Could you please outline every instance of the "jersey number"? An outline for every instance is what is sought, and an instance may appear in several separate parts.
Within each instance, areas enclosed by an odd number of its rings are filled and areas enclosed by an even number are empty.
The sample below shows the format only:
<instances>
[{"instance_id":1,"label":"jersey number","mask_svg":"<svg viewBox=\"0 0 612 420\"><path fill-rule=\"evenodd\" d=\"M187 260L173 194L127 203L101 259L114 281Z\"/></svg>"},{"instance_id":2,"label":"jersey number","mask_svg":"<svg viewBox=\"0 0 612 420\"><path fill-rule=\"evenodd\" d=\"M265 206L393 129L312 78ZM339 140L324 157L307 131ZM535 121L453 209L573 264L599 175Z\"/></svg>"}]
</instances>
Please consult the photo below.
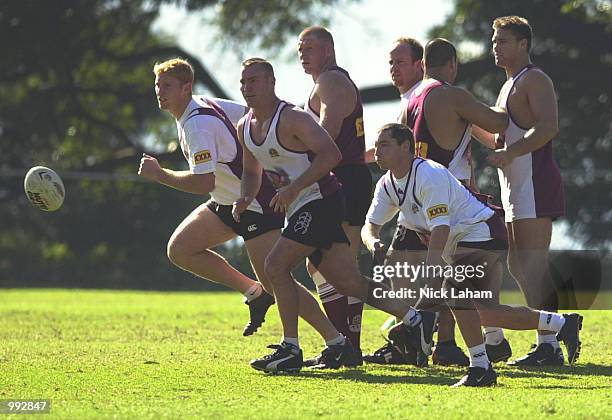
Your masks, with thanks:
<instances>
[{"instance_id":1,"label":"jersey number","mask_svg":"<svg viewBox=\"0 0 612 420\"><path fill-rule=\"evenodd\" d=\"M363 118L358 118L355 120L356 136L357 137L365 136L364 135L364 129L363 122Z\"/></svg>"}]
</instances>

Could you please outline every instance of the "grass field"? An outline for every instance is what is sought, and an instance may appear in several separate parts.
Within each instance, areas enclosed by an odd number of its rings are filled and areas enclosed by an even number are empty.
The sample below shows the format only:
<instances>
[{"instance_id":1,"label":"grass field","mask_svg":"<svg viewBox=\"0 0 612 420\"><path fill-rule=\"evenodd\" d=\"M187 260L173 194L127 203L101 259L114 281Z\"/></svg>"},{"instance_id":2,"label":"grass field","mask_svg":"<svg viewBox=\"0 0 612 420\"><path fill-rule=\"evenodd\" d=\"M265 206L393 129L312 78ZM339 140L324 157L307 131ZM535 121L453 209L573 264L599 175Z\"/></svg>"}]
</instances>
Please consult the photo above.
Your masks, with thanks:
<instances>
[{"instance_id":1,"label":"grass field","mask_svg":"<svg viewBox=\"0 0 612 420\"><path fill-rule=\"evenodd\" d=\"M316 417L337 418L447 418L500 416L512 418L554 417L561 418L612 418L612 338L608 329L612 324L612 311L584 311L583 348L580 360L575 367L523 370L498 365L499 386L489 389L452 389L448 387L464 373L462 369L449 368L383 367L370 366L352 370L304 372L291 375L267 375L250 369L248 361L267 352L265 345L278 342L281 327L274 307L264 327L254 337L242 338L241 331L247 317L247 310L236 293L165 293L58 290L0 290L0 399L52 399L51 418L312 418ZM364 350L371 351L380 345L379 326L387 315L369 309L364 316ZM302 331L301 343L307 358L322 350L322 342L307 325L300 324ZM525 354L534 338L533 332L507 332L515 355Z\"/></svg>"}]
</instances>

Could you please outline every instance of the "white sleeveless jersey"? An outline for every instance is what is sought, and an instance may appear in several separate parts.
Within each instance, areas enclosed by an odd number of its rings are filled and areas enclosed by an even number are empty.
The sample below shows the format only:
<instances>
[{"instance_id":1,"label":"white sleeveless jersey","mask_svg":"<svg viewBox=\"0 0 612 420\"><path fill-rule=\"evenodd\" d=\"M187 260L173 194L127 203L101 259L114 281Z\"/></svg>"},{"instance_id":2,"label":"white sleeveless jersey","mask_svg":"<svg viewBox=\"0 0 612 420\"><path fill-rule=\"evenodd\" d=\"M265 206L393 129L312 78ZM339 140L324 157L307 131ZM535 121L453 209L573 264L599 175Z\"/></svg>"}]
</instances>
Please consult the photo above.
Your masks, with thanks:
<instances>
[{"instance_id":1,"label":"white sleeveless jersey","mask_svg":"<svg viewBox=\"0 0 612 420\"><path fill-rule=\"evenodd\" d=\"M257 144L252 138L250 130L251 120L253 115L251 111L247 114L244 125L243 134L245 146L263 166L265 172L276 190L288 185L305 172L311 165L311 154L307 152L301 152L289 150L282 145L277 137L279 120L284 108L294 106L280 100L271 121L266 136L261 144ZM301 190L295 200L289 207L286 214L287 220L297 210L309 202L323 198L325 186L319 181Z\"/></svg>"},{"instance_id":2,"label":"white sleeveless jersey","mask_svg":"<svg viewBox=\"0 0 612 420\"><path fill-rule=\"evenodd\" d=\"M408 229L421 233L429 233L437 226L446 225L450 227L450 232L446 253L451 254L459 241L480 242L493 239L492 234L486 222L494 215L494 211L482 203L442 165L430 160L415 158L406 177L398 180L389 171L379 179L366 219L370 223L382 226L392 219L398 210L403 217L399 223Z\"/></svg>"},{"instance_id":3,"label":"white sleeveless jersey","mask_svg":"<svg viewBox=\"0 0 612 420\"><path fill-rule=\"evenodd\" d=\"M179 140L184 156L188 163L190 172L194 174L200 174L215 173L215 188L210 194L214 201L222 205L232 205L240 196L241 181L239 176L242 172L242 168L238 168L242 161L242 150L236 136L235 128L229 118L224 111L223 105L209 98L199 95L193 97L181 117L176 121ZM258 213L263 213L263 209L256 199L247 208ZM232 113L243 106L237 103L229 101L224 101Z\"/></svg>"},{"instance_id":4,"label":"white sleeveless jersey","mask_svg":"<svg viewBox=\"0 0 612 420\"><path fill-rule=\"evenodd\" d=\"M561 175L553 157L551 140L547 144L536 150L513 159L510 165L503 168L498 168L502 203L505 213L505 221L510 222L521 219L543 217L550 217L555 218L564 215L564 195ZM504 133L495 135L496 147L500 148L509 146L522 139L525 134L529 129L520 127L512 117L508 104L508 99L517 81L530 69L538 69L530 63L513 77L509 78L502 87L495 106L507 109L509 116L509 124Z\"/></svg>"}]
</instances>

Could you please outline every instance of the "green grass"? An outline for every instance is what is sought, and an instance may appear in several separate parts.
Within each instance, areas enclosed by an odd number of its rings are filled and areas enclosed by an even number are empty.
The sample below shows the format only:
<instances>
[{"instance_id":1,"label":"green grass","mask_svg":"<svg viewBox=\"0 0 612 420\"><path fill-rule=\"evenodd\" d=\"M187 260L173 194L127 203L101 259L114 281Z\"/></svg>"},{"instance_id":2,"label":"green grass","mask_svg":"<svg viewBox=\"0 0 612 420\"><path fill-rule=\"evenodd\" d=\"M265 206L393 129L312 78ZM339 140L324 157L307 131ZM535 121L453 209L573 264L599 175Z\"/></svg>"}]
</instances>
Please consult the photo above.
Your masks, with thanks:
<instances>
[{"instance_id":1,"label":"green grass","mask_svg":"<svg viewBox=\"0 0 612 420\"><path fill-rule=\"evenodd\" d=\"M0 290L0 399L48 398L52 400L51 416L59 418L308 418L319 417L352 418L448 418L498 416L514 418L553 417L611 417L612 339L608 329L612 322L612 311L584 311L583 348L580 360L575 367L522 370L498 365L499 386L489 389L452 389L448 387L463 374L463 370L452 368L381 367L367 366L361 369L279 375L267 375L250 369L248 361L267 352L265 345L278 342L281 326L274 309L263 328L254 337L242 338L241 331L248 314L237 293L163 293L65 290ZM379 326L387 315L369 309L364 316L364 349L370 351L380 346ZM311 328L301 323L301 343L307 357L319 352L323 345ZM511 332L507 333L516 356L524 354L535 337L533 332Z\"/></svg>"}]
</instances>

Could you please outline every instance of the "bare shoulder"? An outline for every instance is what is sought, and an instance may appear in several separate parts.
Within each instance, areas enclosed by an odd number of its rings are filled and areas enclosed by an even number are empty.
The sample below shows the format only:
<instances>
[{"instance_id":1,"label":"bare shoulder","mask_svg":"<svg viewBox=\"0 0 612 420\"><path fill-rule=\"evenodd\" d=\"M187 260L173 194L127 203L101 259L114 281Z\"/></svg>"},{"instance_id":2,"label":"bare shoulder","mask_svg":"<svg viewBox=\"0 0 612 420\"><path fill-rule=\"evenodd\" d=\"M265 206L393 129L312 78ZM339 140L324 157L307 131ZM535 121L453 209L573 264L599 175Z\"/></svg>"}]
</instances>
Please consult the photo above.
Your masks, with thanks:
<instances>
[{"instance_id":1,"label":"bare shoulder","mask_svg":"<svg viewBox=\"0 0 612 420\"><path fill-rule=\"evenodd\" d=\"M239 139L242 140L243 134L244 125L246 124L247 114L240 118L240 119L237 123L236 128L237 134Z\"/></svg>"},{"instance_id":2,"label":"bare shoulder","mask_svg":"<svg viewBox=\"0 0 612 420\"><path fill-rule=\"evenodd\" d=\"M334 90L352 88L352 84L346 75L336 70L328 71L323 73L318 77L317 81L318 89L326 91L330 90Z\"/></svg>"},{"instance_id":3,"label":"bare shoulder","mask_svg":"<svg viewBox=\"0 0 612 420\"><path fill-rule=\"evenodd\" d=\"M520 88L524 87L529 89L534 87L543 88L549 88L554 89L553 81L544 71L539 68L536 68L531 70L524 73L523 77L520 78L518 84L517 82L517 87Z\"/></svg>"},{"instance_id":4,"label":"bare shoulder","mask_svg":"<svg viewBox=\"0 0 612 420\"><path fill-rule=\"evenodd\" d=\"M295 106L286 106L282 111L280 118L281 123L290 124L290 125L297 124L301 124L311 122L315 122L311 116L305 111L299 107Z\"/></svg>"}]
</instances>

